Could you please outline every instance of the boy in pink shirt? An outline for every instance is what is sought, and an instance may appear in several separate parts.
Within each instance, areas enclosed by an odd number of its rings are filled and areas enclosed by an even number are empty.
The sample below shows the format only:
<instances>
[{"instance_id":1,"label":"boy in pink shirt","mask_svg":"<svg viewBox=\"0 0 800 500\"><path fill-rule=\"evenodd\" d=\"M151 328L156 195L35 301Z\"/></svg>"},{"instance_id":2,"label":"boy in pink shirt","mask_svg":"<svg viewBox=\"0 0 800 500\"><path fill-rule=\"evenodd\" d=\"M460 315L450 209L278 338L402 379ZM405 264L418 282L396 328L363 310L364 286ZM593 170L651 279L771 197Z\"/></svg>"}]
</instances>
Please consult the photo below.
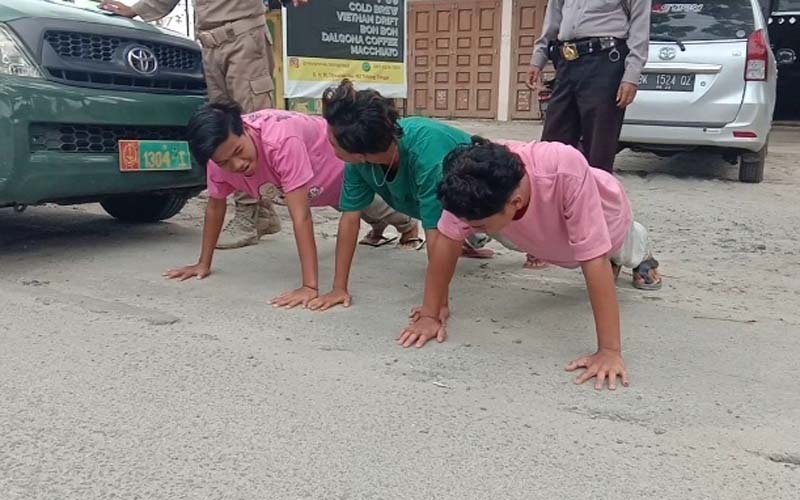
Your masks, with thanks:
<instances>
[{"instance_id":1,"label":"boy in pink shirt","mask_svg":"<svg viewBox=\"0 0 800 500\"><path fill-rule=\"evenodd\" d=\"M627 386L628 379L621 353L619 307L614 283L621 267L633 268L634 286L641 289L654 290L662 286L657 263L651 254L646 230L633 219L628 199L620 182L609 173L590 167L582 154L572 147L557 143L518 143L493 144L476 137L473 144L454 151L445 161L443 180L438 193L444 208L438 229L444 236L431 252L423 309L412 324L402 332L399 341L403 345L421 347L434 336L441 342L446 338L446 329L439 319L440 304L452 279L462 242L468 234L484 232L497 236L500 241L555 265L569 268L582 267L595 319L599 350L595 354L577 359L567 365L568 372L584 368L576 384L596 377L596 388L601 390L607 378L609 389L615 389L617 377Z\"/></svg>"},{"instance_id":2,"label":"boy in pink shirt","mask_svg":"<svg viewBox=\"0 0 800 500\"><path fill-rule=\"evenodd\" d=\"M305 306L318 296L318 261L310 207L338 207L343 181L344 163L337 158L327 138L327 124L324 119L296 113L268 109L243 116L236 105L213 104L202 107L192 118L188 126L189 144L193 155L198 162L207 165L207 185L209 201L206 211L201 255L197 264L169 271L164 275L172 279L205 278L210 273L213 254L223 223L227 206L226 198L234 192L244 192L257 200L268 183L276 186L283 194L291 216L302 269L302 286L273 299L271 303L277 307ZM361 217L373 226L368 239L381 241L384 228L393 224L401 234L400 244L418 239L418 227L416 221L389 208L384 201L377 198Z\"/></svg>"}]
</instances>

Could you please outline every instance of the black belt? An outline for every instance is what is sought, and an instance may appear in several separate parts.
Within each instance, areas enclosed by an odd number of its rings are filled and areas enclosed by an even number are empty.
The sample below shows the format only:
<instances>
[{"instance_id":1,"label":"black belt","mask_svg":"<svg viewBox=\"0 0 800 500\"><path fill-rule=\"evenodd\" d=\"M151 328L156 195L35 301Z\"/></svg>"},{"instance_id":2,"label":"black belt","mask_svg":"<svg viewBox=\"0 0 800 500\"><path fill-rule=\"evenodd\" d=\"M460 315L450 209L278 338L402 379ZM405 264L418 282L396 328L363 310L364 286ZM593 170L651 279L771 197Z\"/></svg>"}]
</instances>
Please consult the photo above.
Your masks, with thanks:
<instances>
[{"instance_id":1,"label":"black belt","mask_svg":"<svg viewBox=\"0 0 800 500\"><path fill-rule=\"evenodd\" d=\"M615 52L617 57L611 61L617 62L621 56L618 50L626 45L625 40L612 37L595 37L591 38L571 41L559 41L554 44L553 55L557 55L567 61L573 61L585 56L611 51L610 57Z\"/></svg>"}]
</instances>

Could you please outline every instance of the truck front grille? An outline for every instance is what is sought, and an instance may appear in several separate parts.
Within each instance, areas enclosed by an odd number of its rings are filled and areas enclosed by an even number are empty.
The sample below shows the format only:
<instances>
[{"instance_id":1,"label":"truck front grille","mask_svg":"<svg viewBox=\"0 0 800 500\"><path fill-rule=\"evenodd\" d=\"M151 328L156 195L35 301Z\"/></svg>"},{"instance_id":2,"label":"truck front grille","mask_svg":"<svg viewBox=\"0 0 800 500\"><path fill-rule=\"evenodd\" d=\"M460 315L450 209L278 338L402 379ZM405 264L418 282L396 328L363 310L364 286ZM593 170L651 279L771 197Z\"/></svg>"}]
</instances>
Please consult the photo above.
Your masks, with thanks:
<instances>
[{"instance_id":1,"label":"truck front grille","mask_svg":"<svg viewBox=\"0 0 800 500\"><path fill-rule=\"evenodd\" d=\"M51 123L32 123L30 127L30 152L92 153L118 153L118 141L122 139L137 140L186 140L185 127L161 126L94 125Z\"/></svg>"},{"instance_id":2,"label":"truck front grille","mask_svg":"<svg viewBox=\"0 0 800 500\"><path fill-rule=\"evenodd\" d=\"M114 53L120 46L133 44L147 47L151 49L155 55L160 67L175 70L193 70L199 67L201 59L199 51L193 51L180 47L148 41L94 34L63 31L48 31L45 35L45 39L59 56L96 61L111 62L114 58Z\"/></svg>"}]
</instances>

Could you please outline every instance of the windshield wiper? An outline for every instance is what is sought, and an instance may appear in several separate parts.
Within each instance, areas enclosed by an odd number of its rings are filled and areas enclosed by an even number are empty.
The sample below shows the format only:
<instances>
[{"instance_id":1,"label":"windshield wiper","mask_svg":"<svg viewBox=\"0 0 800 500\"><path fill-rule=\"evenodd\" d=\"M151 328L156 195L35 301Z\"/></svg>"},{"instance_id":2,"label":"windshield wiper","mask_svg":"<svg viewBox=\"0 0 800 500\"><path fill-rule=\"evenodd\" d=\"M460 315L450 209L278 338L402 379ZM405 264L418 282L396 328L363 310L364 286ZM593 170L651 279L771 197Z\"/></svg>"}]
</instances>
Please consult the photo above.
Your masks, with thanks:
<instances>
[{"instance_id":1,"label":"windshield wiper","mask_svg":"<svg viewBox=\"0 0 800 500\"><path fill-rule=\"evenodd\" d=\"M649 40L653 41L672 42L678 45L678 46L682 52L686 50L686 48L682 41L678 38L666 35L652 35Z\"/></svg>"}]
</instances>

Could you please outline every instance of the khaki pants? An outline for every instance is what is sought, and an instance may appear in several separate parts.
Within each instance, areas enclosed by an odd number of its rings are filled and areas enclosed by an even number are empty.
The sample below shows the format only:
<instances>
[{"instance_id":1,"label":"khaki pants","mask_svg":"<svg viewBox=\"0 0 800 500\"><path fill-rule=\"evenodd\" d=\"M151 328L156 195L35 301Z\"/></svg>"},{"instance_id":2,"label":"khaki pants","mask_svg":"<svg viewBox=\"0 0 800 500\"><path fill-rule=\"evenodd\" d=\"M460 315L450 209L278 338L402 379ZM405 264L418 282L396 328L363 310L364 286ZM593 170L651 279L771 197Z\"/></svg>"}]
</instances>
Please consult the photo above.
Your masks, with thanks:
<instances>
[{"instance_id":1,"label":"khaki pants","mask_svg":"<svg viewBox=\"0 0 800 500\"><path fill-rule=\"evenodd\" d=\"M256 18L244 19L211 30L199 32L198 39L202 46L203 62L209 102L236 102L246 114L274 107L274 86L272 76L275 66L271 39L265 20L261 15ZM240 191L234 195L235 204L250 205L259 202ZM272 210L270 200L264 200L264 205Z\"/></svg>"},{"instance_id":2,"label":"khaki pants","mask_svg":"<svg viewBox=\"0 0 800 500\"><path fill-rule=\"evenodd\" d=\"M209 100L213 102L228 101L237 103L246 114L274 106L274 87L272 76L275 65L271 40L264 18L260 17L256 19L252 18L231 23L215 29L198 33L198 37L203 47L203 62Z\"/></svg>"},{"instance_id":3,"label":"khaki pants","mask_svg":"<svg viewBox=\"0 0 800 500\"><path fill-rule=\"evenodd\" d=\"M371 225L374 230L381 232L389 226L394 226L399 233L403 234L409 232L417 226L417 221L406 215L398 212L393 209L381 198L376 196L372 204L361 212L361 218L366 222Z\"/></svg>"}]
</instances>

